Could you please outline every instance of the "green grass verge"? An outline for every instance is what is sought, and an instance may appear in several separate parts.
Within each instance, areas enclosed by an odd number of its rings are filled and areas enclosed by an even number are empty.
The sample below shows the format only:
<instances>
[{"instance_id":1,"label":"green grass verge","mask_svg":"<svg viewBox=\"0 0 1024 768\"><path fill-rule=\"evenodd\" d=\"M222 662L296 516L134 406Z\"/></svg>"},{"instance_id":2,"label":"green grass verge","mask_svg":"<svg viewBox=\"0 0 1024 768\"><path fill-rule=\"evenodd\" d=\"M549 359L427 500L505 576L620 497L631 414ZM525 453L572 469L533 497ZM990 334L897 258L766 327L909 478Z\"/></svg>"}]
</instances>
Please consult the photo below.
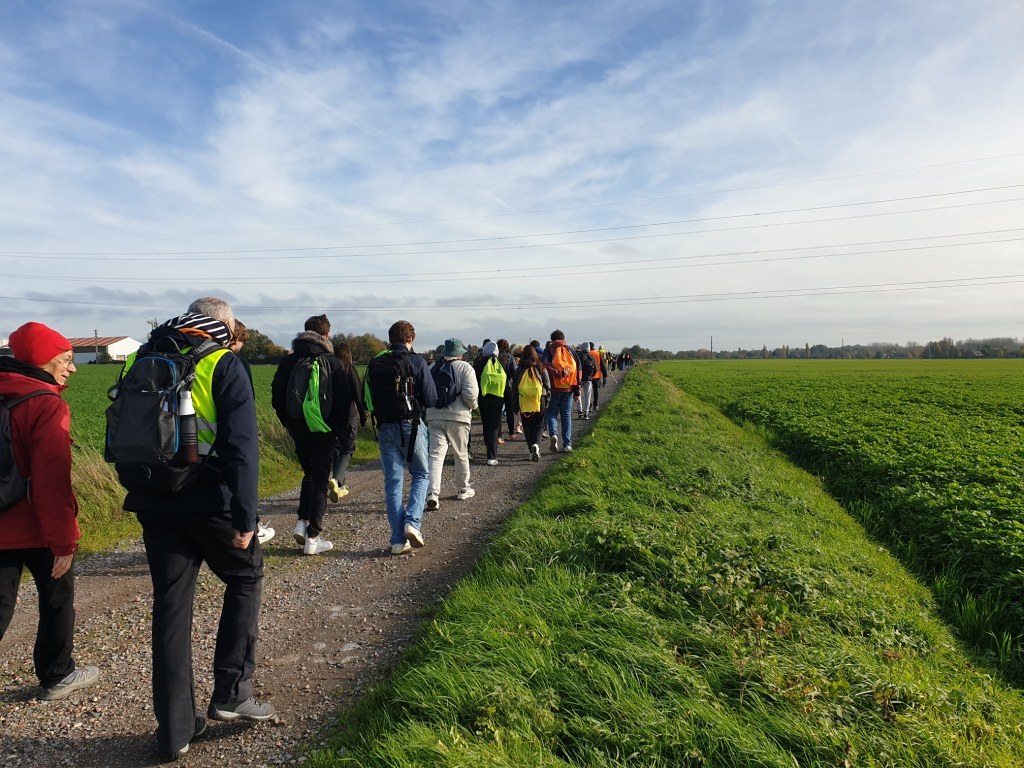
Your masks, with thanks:
<instances>
[{"instance_id":1,"label":"green grass verge","mask_svg":"<svg viewBox=\"0 0 1024 768\"><path fill-rule=\"evenodd\" d=\"M79 503L79 522L82 533L80 551L84 553L109 551L121 543L142 535L136 517L121 510L125 492L118 482L113 467L104 461L105 412L109 401L105 394L116 378L119 367L112 365L83 365L71 379L64 396L70 404L73 445L73 483ZM277 366L252 366L257 405L257 415L260 433L260 497L267 497L297 487L301 480L301 470L295 457L291 439L278 421L270 404L270 385ZM358 441L353 463L377 460L378 454L372 431L363 430Z\"/></svg>"},{"instance_id":2,"label":"green grass verge","mask_svg":"<svg viewBox=\"0 0 1024 768\"><path fill-rule=\"evenodd\" d=\"M576 452L563 458L491 545L482 563L452 593L391 677L341 717L329 747L310 754L308 766L779 766L987 766L1020 766L1024 748L1024 700L971 666L933 610L932 597L888 553L866 539L861 528L807 475L716 411L686 396L650 368L635 370Z\"/></svg>"}]
</instances>

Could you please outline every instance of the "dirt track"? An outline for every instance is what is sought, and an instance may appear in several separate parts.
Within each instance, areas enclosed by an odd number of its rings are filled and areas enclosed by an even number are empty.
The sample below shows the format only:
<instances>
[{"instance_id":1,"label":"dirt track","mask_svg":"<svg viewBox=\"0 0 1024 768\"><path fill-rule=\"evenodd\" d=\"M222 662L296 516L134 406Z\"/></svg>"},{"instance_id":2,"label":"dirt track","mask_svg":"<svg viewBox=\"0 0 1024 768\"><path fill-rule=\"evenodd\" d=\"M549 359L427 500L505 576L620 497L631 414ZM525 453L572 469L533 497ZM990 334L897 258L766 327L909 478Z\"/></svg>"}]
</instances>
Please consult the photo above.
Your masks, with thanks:
<instances>
[{"instance_id":1,"label":"dirt track","mask_svg":"<svg viewBox=\"0 0 1024 768\"><path fill-rule=\"evenodd\" d=\"M544 439L540 463L531 462L521 436L499 447L499 467L484 466L479 423L474 423L472 481L478 495L467 503L455 500L450 461L445 467L440 510L424 516L425 547L400 558L387 553L388 528L384 511L382 478L377 464L354 468L349 475L350 496L330 506L324 532L336 548L322 556L304 557L290 536L298 500L295 492L261 502L261 517L279 532L264 549L267 561L255 682L257 697L273 701L282 719L278 725L213 723L179 764L190 766L267 766L297 764L306 748L318 744L334 713L355 701L368 685L385 675L438 603L471 568L511 511L531 492L538 478L555 462ZM150 630L151 586L141 542L131 548L78 563L76 653L78 664L99 664L102 677L97 685L54 703L39 701L31 659L36 617L34 588L26 581L12 626L0 646L0 768L55 766L141 766L158 764L150 691ZM212 685L211 665L221 591L219 581L203 568L196 601L193 651L198 704L205 711ZM574 420L574 444L593 422ZM603 406L617 388L613 380L600 392Z\"/></svg>"}]
</instances>

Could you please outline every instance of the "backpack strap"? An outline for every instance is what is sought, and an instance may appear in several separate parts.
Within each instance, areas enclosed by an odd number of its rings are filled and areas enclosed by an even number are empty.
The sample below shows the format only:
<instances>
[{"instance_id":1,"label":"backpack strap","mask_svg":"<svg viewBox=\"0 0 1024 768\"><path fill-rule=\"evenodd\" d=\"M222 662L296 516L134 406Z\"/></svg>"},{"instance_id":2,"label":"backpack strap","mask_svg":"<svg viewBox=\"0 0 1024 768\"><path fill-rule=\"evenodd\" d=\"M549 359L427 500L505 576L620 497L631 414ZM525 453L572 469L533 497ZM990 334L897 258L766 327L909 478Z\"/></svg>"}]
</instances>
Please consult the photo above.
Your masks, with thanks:
<instances>
[{"instance_id":1,"label":"backpack strap","mask_svg":"<svg viewBox=\"0 0 1024 768\"><path fill-rule=\"evenodd\" d=\"M11 410L18 405L27 400L42 395L52 395L60 397L58 393L47 389L39 389L20 397L11 399L1 398L8 410Z\"/></svg>"}]
</instances>

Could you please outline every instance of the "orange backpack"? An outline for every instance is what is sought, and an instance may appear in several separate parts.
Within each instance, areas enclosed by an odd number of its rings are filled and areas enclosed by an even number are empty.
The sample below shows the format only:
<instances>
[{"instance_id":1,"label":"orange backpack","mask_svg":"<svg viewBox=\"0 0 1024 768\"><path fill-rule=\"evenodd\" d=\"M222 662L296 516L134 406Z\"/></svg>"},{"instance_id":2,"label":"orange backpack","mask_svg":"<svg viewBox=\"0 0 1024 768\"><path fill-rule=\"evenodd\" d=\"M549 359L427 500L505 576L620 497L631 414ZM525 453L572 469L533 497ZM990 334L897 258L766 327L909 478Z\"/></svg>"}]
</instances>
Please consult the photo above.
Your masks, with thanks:
<instances>
[{"instance_id":1,"label":"orange backpack","mask_svg":"<svg viewBox=\"0 0 1024 768\"><path fill-rule=\"evenodd\" d=\"M554 347L550 372L552 390L568 390L577 384L577 367L576 360L568 346L560 344Z\"/></svg>"}]
</instances>

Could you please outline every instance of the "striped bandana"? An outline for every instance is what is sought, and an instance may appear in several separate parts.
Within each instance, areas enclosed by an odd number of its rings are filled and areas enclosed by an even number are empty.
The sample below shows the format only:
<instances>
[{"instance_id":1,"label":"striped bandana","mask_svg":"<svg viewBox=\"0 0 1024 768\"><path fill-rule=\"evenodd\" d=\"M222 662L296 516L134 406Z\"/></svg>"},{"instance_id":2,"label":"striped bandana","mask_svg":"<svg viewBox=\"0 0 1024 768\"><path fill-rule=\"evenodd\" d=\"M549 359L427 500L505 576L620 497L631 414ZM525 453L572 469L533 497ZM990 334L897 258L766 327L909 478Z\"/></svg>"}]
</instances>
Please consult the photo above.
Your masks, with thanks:
<instances>
[{"instance_id":1,"label":"striped bandana","mask_svg":"<svg viewBox=\"0 0 1024 768\"><path fill-rule=\"evenodd\" d=\"M195 313L186 313L167 320L162 326L173 328L187 334L207 336L221 344L227 346L231 339L231 334L225 323L203 314Z\"/></svg>"}]
</instances>

